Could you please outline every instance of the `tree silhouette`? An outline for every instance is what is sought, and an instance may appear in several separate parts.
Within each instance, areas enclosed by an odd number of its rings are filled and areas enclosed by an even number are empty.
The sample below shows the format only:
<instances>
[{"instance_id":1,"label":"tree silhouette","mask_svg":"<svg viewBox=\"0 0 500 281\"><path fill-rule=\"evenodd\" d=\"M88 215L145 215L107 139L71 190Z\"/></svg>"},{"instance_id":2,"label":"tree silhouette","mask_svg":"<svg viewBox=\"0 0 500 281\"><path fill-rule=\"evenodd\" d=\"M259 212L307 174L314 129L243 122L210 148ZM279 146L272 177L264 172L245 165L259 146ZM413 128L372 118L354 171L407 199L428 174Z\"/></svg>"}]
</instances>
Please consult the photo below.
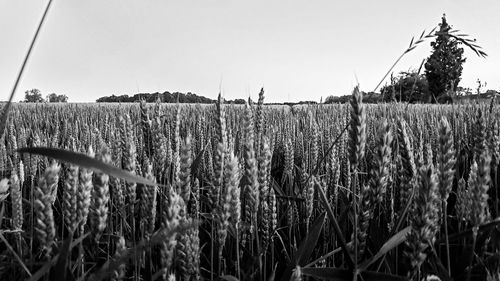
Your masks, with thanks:
<instances>
[{"instance_id":1,"label":"tree silhouette","mask_svg":"<svg viewBox=\"0 0 500 281\"><path fill-rule=\"evenodd\" d=\"M466 59L462 57L464 50L458 46L463 42L458 40L450 32L452 27L447 23L445 15L443 15L440 29L437 33L437 37L435 41L431 43L433 51L425 64L425 73L428 83L428 88L430 93L433 97L431 101L433 103L441 100L448 92L456 89L460 81L463 67L462 65Z\"/></svg>"},{"instance_id":2,"label":"tree silhouette","mask_svg":"<svg viewBox=\"0 0 500 281\"><path fill-rule=\"evenodd\" d=\"M47 101L51 103L61 102L64 103L68 101L68 97L65 95L58 95L54 93L52 93L47 96Z\"/></svg>"},{"instance_id":3,"label":"tree silhouette","mask_svg":"<svg viewBox=\"0 0 500 281\"><path fill-rule=\"evenodd\" d=\"M45 101L43 98L41 93L40 90L36 89L33 89L25 91L25 97L24 102L31 103L40 103Z\"/></svg>"},{"instance_id":4,"label":"tree silhouette","mask_svg":"<svg viewBox=\"0 0 500 281\"><path fill-rule=\"evenodd\" d=\"M429 102L428 93L428 82L425 76L419 73L415 70L416 71L402 72L397 76L391 79L392 83L381 88L381 94L384 101L389 102L397 101L414 103L415 102Z\"/></svg>"}]
</instances>

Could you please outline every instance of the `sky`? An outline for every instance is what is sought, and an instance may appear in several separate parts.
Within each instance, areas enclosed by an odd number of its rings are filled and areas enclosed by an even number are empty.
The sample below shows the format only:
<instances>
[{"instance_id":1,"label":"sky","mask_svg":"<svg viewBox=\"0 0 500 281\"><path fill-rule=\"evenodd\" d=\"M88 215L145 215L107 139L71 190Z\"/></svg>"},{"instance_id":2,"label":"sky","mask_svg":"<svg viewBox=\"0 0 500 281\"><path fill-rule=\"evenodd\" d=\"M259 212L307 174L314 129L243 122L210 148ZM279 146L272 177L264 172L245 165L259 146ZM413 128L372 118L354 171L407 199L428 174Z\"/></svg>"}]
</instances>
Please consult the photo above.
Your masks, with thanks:
<instances>
[{"instance_id":1,"label":"sky","mask_svg":"<svg viewBox=\"0 0 500 281\"><path fill-rule=\"evenodd\" d=\"M15 96L16 101L24 99L24 91L34 88L40 89L45 96L51 93L66 94L71 102L92 102L101 96L126 94L132 95L138 92L191 92L215 99L220 89L226 99L251 97L255 100L261 87L265 89L266 102L319 100L328 96L349 94L358 83L363 91L372 91L396 59L408 46L412 37L438 25L444 12L453 27L471 35L489 56L485 59L477 57L472 51L465 49L466 60L460 86L475 88L477 79L487 82L487 89L500 90L499 70L500 66L500 0L438 0L403 1L399 0L359 1L308 0L254 0L250 1L230 0L173 1L169 0L54 0ZM6 100L11 92L16 76L47 2L38 0L0 0L0 100ZM418 68L422 60L431 54L430 41L426 41L402 59L395 68L395 72Z\"/></svg>"}]
</instances>

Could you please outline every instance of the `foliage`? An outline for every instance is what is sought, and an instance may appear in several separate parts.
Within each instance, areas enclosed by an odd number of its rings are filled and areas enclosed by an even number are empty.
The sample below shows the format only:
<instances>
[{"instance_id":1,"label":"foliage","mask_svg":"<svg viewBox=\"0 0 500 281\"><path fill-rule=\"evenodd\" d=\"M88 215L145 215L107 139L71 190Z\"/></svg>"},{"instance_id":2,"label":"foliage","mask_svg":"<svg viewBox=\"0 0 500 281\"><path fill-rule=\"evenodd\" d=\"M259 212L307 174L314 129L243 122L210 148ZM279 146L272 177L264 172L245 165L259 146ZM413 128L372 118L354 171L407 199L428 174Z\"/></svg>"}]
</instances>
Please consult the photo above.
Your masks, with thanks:
<instances>
[{"instance_id":1,"label":"foliage","mask_svg":"<svg viewBox=\"0 0 500 281\"><path fill-rule=\"evenodd\" d=\"M236 99L233 101L226 101L226 103L231 103L231 102L235 104L245 104L246 101L243 99Z\"/></svg>"},{"instance_id":2,"label":"foliage","mask_svg":"<svg viewBox=\"0 0 500 281\"><path fill-rule=\"evenodd\" d=\"M41 103L46 101L43 99L41 91L37 89L33 89L25 91L25 97L24 102L31 103Z\"/></svg>"},{"instance_id":3,"label":"foliage","mask_svg":"<svg viewBox=\"0 0 500 281\"><path fill-rule=\"evenodd\" d=\"M201 96L189 92L185 94L184 93L176 92L171 93L167 91L163 93L142 93L134 94L133 96L123 95L118 96L114 95L102 97L96 100L99 104L100 102L111 103L115 102L126 103L137 102L143 100L149 103L153 103L159 98L161 102L166 103L176 103L177 101L180 103L214 103L214 100Z\"/></svg>"},{"instance_id":4,"label":"foliage","mask_svg":"<svg viewBox=\"0 0 500 281\"><path fill-rule=\"evenodd\" d=\"M68 97L67 96L62 94L60 95L54 94L56 93L52 93L47 96L46 100L51 103L58 103L56 102L66 103L68 101Z\"/></svg>"},{"instance_id":5,"label":"foliage","mask_svg":"<svg viewBox=\"0 0 500 281\"><path fill-rule=\"evenodd\" d=\"M336 99L339 98L333 95L329 95L329 97L328 95L324 101L325 104L331 104L336 103Z\"/></svg>"},{"instance_id":6,"label":"foliage","mask_svg":"<svg viewBox=\"0 0 500 281\"><path fill-rule=\"evenodd\" d=\"M363 102L366 103L376 103L383 102L382 95L379 93L374 92L370 92L366 93L367 92L362 92L363 98ZM351 95L336 96L330 95L325 99L324 103L327 104L335 104L339 103L342 104L347 103L351 100Z\"/></svg>"},{"instance_id":7,"label":"foliage","mask_svg":"<svg viewBox=\"0 0 500 281\"><path fill-rule=\"evenodd\" d=\"M429 92L433 95L431 102L441 101L446 96L449 91L454 91L457 87L460 81L463 68L462 64L467 60L463 56L464 49L459 47L461 43L457 40L449 35L452 28L447 22L445 15L443 15L438 34L435 41L431 43L433 50L433 52L425 64L425 73L428 83Z\"/></svg>"},{"instance_id":8,"label":"foliage","mask_svg":"<svg viewBox=\"0 0 500 281\"><path fill-rule=\"evenodd\" d=\"M390 85L387 85L381 88L381 95L383 96L383 100L387 102L391 102L395 101L402 102L408 102L412 103L419 102L428 102L430 98L428 94L428 84L425 75L417 73L419 71L412 71L408 72L401 72L399 76L393 77Z\"/></svg>"}]
</instances>

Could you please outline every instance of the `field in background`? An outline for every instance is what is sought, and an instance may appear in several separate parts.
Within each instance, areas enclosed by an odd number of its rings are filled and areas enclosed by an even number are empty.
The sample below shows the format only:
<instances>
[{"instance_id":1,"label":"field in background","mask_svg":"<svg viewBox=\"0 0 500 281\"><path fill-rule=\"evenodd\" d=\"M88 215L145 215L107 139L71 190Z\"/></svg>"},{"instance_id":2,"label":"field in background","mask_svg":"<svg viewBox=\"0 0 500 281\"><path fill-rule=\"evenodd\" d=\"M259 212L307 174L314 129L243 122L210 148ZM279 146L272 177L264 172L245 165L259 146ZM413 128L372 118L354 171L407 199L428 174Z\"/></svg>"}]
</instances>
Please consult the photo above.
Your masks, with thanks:
<instances>
[{"instance_id":1,"label":"field in background","mask_svg":"<svg viewBox=\"0 0 500 281\"><path fill-rule=\"evenodd\" d=\"M363 280L417 280L431 274L456 280L496 278L500 277L498 167L500 156L499 106L481 105L450 105L362 104L359 93L355 91L350 105L262 106L263 96L252 106L221 105L99 104L13 105L6 132L0 140L0 178L7 178L0 185L1 233L7 243L0 244L0 279L24 279L37 272L46 278L58 273L57 268L75 280L87 279L144 280L168 278L199 280L231 275L243 280L298 279L303 276L324 277L352 280L353 269L360 270ZM16 148L41 146L59 148L82 153L158 183L154 186L131 183L105 174L32 154L17 154ZM60 258L69 247L69 255Z\"/></svg>"}]
</instances>

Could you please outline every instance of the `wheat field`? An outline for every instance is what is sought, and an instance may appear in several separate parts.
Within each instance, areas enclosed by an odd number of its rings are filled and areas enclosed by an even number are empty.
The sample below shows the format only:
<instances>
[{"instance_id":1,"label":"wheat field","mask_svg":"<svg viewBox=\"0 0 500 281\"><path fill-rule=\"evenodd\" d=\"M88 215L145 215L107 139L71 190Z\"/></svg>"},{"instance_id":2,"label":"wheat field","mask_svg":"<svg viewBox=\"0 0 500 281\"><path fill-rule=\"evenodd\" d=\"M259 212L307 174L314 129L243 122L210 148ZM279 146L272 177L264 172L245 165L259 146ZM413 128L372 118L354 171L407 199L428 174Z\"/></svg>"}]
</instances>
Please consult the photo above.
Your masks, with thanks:
<instances>
[{"instance_id":1,"label":"wheat field","mask_svg":"<svg viewBox=\"0 0 500 281\"><path fill-rule=\"evenodd\" d=\"M452 280L500 280L498 166L500 159L499 110L494 99L490 104L449 105L363 104L361 93L355 88L350 104L285 107L264 105L264 92L259 93L258 102L240 106L224 104L222 98L214 105L121 104L117 105L75 104L13 105L0 145L0 280Z\"/></svg>"}]
</instances>

